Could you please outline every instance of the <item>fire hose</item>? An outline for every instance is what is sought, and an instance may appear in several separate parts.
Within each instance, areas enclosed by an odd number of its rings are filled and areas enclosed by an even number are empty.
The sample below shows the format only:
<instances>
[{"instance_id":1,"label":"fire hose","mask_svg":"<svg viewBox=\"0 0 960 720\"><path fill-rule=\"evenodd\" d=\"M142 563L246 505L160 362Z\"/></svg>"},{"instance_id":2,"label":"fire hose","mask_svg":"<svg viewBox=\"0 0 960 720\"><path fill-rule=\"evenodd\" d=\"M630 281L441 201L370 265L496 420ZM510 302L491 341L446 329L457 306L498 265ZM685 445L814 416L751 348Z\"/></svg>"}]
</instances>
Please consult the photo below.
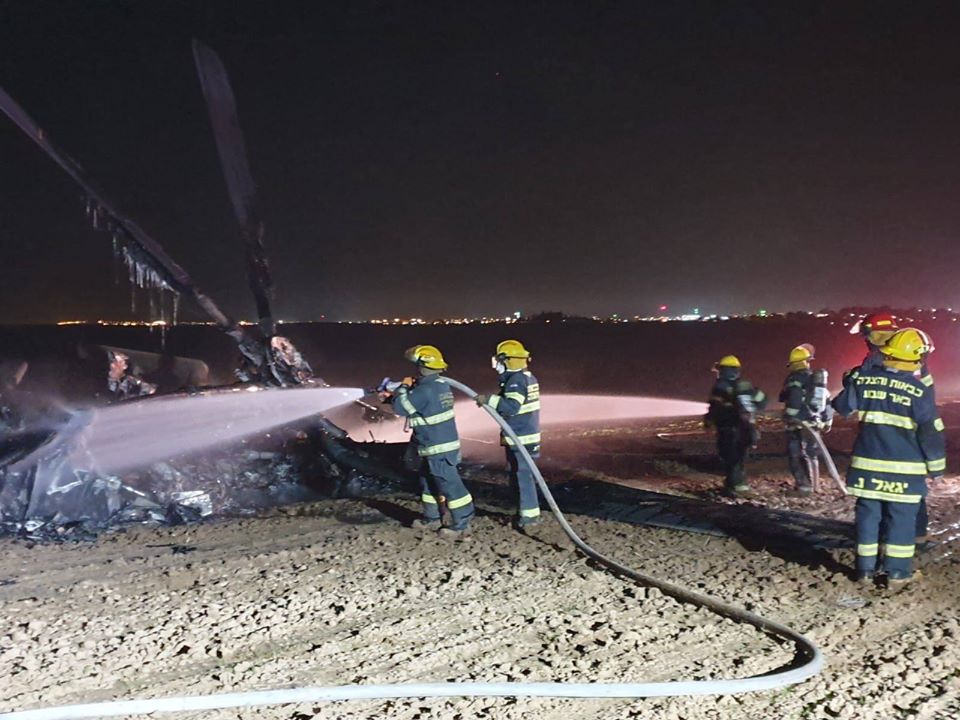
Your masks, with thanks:
<instances>
[{"instance_id":1,"label":"fire hose","mask_svg":"<svg viewBox=\"0 0 960 720\"><path fill-rule=\"evenodd\" d=\"M846 494L846 486L840 476L836 466L821 434L814 425L805 421L802 424L803 428L810 436L814 441L817 447L819 454L824 461L828 471L828 473L840 489L841 493Z\"/></svg>"},{"instance_id":2,"label":"fire hose","mask_svg":"<svg viewBox=\"0 0 960 720\"><path fill-rule=\"evenodd\" d=\"M795 644L794 660L783 669L745 678L637 683L559 682L446 682L290 688L207 695L102 702L17 711L0 714L0 720L67 720L135 715L162 712L177 712L343 700L448 697L481 697L631 698L704 695L724 695L777 689L809 679L822 671L823 659L817 646L801 634L787 626L707 595L696 592L633 569L607 557L591 547L574 531L559 508L547 484L532 458L505 420L489 406L483 408L514 441L516 450L532 471L539 489L564 532L582 553L613 572L654 588L680 601L706 608L724 617L749 624L767 634ZM477 394L469 387L453 379L443 377L450 386L475 399Z\"/></svg>"}]
</instances>

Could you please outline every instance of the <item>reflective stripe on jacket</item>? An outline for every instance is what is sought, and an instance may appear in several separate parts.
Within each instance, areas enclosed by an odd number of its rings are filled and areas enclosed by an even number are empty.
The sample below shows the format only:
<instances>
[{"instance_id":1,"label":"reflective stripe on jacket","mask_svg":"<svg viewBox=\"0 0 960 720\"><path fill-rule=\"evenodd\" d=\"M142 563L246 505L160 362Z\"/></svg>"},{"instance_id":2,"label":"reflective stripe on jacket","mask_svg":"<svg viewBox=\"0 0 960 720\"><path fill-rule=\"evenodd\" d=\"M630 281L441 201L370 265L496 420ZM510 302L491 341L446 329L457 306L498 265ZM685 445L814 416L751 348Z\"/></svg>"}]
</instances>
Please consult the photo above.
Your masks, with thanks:
<instances>
[{"instance_id":1,"label":"reflective stripe on jacket","mask_svg":"<svg viewBox=\"0 0 960 720\"><path fill-rule=\"evenodd\" d=\"M538 453L541 440L540 425L540 388L536 378L528 369L504 372L500 378L500 394L489 397L488 404L500 414L519 438L522 445L526 446L532 455ZM501 432L501 443L512 447L515 441Z\"/></svg>"},{"instance_id":2,"label":"reflective stripe on jacket","mask_svg":"<svg viewBox=\"0 0 960 720\"><path fill-rule=\"evenodd\" d=\"M402 385L396 392L392 401L393 410L399 415L408 417L417 447L418 453L421 457L445 457L456 463L460 461L460 443L454 416L454 398L450 387L441 380L439 373L421 377L413 387L408 390Z\"/></svg>"},{"instance_id":3,"label":"reflective stripe on jacket","mask_svg":"<svg viewBox=\"0 0 960 720\"><path fill-rule=\"evenodd\" d=\"M801 422L808 422L814 418L810 408L810 403L812 394L813 376L812 371L807 369L792 372L787 376L780 394L779 399L784 405L783 420L788 427L800 427Z\"/></svg>"},{"instance_id":4,"label":"reflective stripe on jacket","mask_svg":"<svg viewBox=\"0 0 960 720\"><path fill-rule=\"evenodd\" d=\"M942 420L938 416L932 390L912 373L865 365L849 374L847 386L834 401L835 409L845 416L856 415L861 424L847 475L847 488L850 495L887 501L916 503L926 494L926 476L943 474L945 467L945 445Z\"/></svg>"}]
</instances>

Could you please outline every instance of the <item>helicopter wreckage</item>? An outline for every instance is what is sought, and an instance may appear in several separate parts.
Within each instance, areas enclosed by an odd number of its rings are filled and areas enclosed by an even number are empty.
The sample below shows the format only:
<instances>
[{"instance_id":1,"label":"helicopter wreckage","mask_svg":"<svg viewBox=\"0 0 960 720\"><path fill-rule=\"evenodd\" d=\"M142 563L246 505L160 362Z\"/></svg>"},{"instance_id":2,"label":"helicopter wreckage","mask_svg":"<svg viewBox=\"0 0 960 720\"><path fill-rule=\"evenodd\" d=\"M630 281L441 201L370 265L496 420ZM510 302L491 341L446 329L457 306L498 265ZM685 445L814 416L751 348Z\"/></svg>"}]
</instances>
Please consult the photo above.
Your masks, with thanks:
<instances>
[{"instance_id":1,"label":"helicopter wreckage","mask_svg":"<svg viewBox=\"0 0 960 720\"><path fill-rule=\"evenodd\" d=\"M0 533L35 539L84 539L102 530L131 523L181 523L219 515L251 514L266 506L331 496L365 494L413 484L414 479L404 467L405 444L354 442L345 431L319 413L256 436L241 438L212 450L116 472L104 468L89 440L99 410L50 409L27 420L17 407L17 386L26 369L23 362L0 389ZM113 205L70 157L59 150L48 135L9 94L0 87L0 109L84 190L87 216L94 228L110 235L115 257L126 268L134 310L138 295L146 294L151 317L176 325L182 300L198 308L237 345L240 361L235 373L238 385L214 388L185 388L179 393L201 398L259 388L281 393L294 388L327 388L290 339L278 334L271 310L274 288L264 246L264 226L240 128L233 93L223 63L213 51L194 40L193 53L246 258L248 282L256 304L258 324L245 327L224 313L152 236ZM140 376L131 351L104 347L109 367L105 377L114 402L147 404L170 398ZM367 419L382 421L388 417L375 406L356 400ZM136 444L135 437L119 437L116 442Z\"/></svg>"}]
</instances>

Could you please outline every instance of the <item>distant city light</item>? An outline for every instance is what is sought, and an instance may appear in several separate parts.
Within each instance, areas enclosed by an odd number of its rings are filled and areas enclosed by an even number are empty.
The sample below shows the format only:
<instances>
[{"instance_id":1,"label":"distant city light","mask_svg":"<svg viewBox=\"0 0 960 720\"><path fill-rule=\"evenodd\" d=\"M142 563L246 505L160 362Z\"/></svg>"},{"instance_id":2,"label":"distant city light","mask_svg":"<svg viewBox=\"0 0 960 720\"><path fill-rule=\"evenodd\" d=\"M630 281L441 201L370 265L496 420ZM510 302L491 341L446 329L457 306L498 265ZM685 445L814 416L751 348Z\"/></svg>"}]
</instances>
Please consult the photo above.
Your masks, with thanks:
<instances>
[{"instance_id":1,"label":"distant city light","mask_svg":"<svg viewBox=\"0 0 960 720\"><path fill-rule=\"evenodd\" d=\"M303 320L281 319L277 324L307 324L324 321L345 324L399 325L417 326L422 325L472 325L534 323L549 323L555 320L562 323L592 321L600 323L618 323L698 321L702 322L713 321L767 319L786 316L763 308L751 314L734 315L702 314L701 308L692 308L692 312L675 315L666 314L667 305L659 305L660 312L646 316L615 313L605 316L594 315L589 317L565 316L561 313L545 313L524 317L521 311L515 311L505 316L455 317L442 318L402 317L331 321L321 315L320 320ZM139 327L168 329L177 326L212 326L216 324L211 321L187 321L172 323L168 320L87 320L65 319L57 321L56 325L89 325ZM847 328L854 324L846 313L804 311L807 316L829 321L830 325L842 325ZM932 320L942 319L957 322L960 318L952 310L942 308L938 310L920 309L920 313ZM254 321L242 320L237 323L243 326L255 326ZM913 323L914 319L905 315L900 318L903 323ZM937 312L931 318L927 312ZM855 313L850 317L858 317Z\"/></svg>"}]
</instances>

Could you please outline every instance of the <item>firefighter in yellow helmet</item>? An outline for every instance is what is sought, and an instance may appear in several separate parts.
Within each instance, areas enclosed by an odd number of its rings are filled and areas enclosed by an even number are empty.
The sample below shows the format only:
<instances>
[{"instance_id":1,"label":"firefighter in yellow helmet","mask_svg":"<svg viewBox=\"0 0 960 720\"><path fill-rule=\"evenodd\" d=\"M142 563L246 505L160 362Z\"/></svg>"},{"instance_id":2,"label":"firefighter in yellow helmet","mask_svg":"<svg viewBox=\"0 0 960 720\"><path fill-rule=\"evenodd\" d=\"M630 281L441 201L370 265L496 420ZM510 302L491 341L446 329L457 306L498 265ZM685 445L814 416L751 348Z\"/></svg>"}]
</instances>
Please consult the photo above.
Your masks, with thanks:
<instances>
[{"instance_id":1,"label":"firefighter in yellow helmet","mask_svg":"<svg viewBox=\"0 0 960 720\"><path fill-rule=\"evenodd\" d=\"M457 466L460 461L460 442L454 416L454 399L451 389L440 377L447 365L439 349L430 345L418 345L406 350L406 358L417 366L419 377L415 379L409 377L389 392L382 393L385 399L389 397L396 413L407 418L413 431L413 441L420 459L419 471L421 487L422 518L414 522L414 527L438 530L443 537L459 538L468 528L474 513L473 501L459 474ZM452 520L449 528L441 528L440 498L444 498Z\"/></svg>"},{"instance_id":2,"label":"firefighter in yellow helmet","mask_svg":"<svg viewBox=\"0 0 960 720\"><path fill-rule=\"evenodd\" d=\"M906 328L896 332L881 349L884 358L882 367L862 367L833 402L835 409L845 416L856 415L860 423L846 479L847 493L856 497L857 579L869 583L880 569L880 543L886 541L882 567L891 586L901 585L913 579L912 560L915 553L916 516L921 502L927 493L926 478L943 476L946 466L944 428L930 390L917 375L922 363L932 350L932 343L926 334L914 328ZM886 521L885 537L881 535L881 523Z\"/></svg>"},{"instance_id":3,"label":"firefighter in yellow helmet","mask_svg":"<svg viewBox=\"0 0 960 720\"><path fill-rule=\"evenodd\" d=\"M477 404L490 406L503 417L532 457L539 457L541 445L540 420L540 389L538 380L528 369L531 354L519 340L504 340L497 345L490 363L499 376L500 386L499 393L495 395L477 395ZM510 483L519 496L517 527L521 529L539 523L541 518L540 505L533 473L518 453L513 439L502 433L500 442L506 447L506 457L510 470Z\"/></svg>"},{"instance_id":4,"label":"firefighter in yellow helmet","mask_svg":"<svg viewBox=\"0 0 960 720\"><path fill-rule=\"evenodd\" d=\"M725 490L733 495L750 493L750 488L746 481L744 465L749 447L756 447L759 440L759 432L756 427L756 413L766 405L767 397L763 391L756 388L747 380L742 377L740 360L736 356L728 355L720 359L713 368L717 378L710 395L708 411L704 419L705 427L715 427L717 432L718 453L726 468Z\"/></svg>"},{"instance_id":5,"label":"firefighter in yellow helmet","mask_svg":"<svg viewBox=\"0 0 960 720\"><path fill-rule=\"evenodd\" d=\"M882 368L885 357L881 349L899 329L896 318L890 312L869 313L851 328L850 333L860 335L864 339L867 349L867 354L861 365L846 372L843 377L843 385L845 389L859 375L860 371L871 367ZM927 388L927 392L934 403L936 400L934 379L927 367L926 357L934 351L934 345L929 336L922 331L918 330L929 347L915 374ZM917 517L916 540L918 546L924 545L928 539L928 511L924 497L919 504ZM881 528L881 537L885 537L884 528Z\"/></svg>"},{"instance_id":6,"label":"firefighter in yellow helmet","mask_svg":"<svg viewBox=\"0 0 960 720\"><path fill-rule=\"evenodd\" d=\"M779 398L784 405L783 418L786 432L788 463L795 482L794 495L808 496L817 488L820 468L817 443L803 428L805 423L819 430L828 431L832 423L833 411L829 404L829 393L827 389L827 371L822 369L812 371L810 363L814 360L815 350L811 344L803 344L791 349L788 360L789 373L785 380Z\"/></svg>"}]
</instances>

